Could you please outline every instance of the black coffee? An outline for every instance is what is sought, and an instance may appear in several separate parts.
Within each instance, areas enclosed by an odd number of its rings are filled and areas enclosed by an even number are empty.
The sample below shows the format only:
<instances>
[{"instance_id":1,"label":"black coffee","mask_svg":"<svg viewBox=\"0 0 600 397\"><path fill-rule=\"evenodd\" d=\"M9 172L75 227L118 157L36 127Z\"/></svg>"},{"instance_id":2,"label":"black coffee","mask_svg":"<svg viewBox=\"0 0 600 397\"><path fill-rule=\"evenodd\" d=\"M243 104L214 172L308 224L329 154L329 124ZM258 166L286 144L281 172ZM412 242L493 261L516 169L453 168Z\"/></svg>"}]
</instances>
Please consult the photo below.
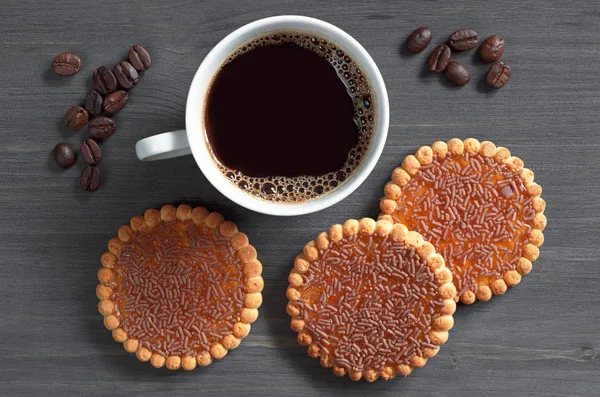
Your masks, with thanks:
<instances>
[{"instance_id":1,"label":"black coffee","mask_svg":"<svg viewBox=\"0 0 600 397\"><path fill-rule=\"evenodd\" d=\"M204 109L206 132L210 146L222 172L241 189L266 200L282 202L300 202L310 200L327 193L338 187L357 169L369 148L374 126L375 104L366 79L356 63L341 49L321 38L304 33L282 32L259 38L239 48L221 67L212 82Z\"/></svg>"}]
</instances>

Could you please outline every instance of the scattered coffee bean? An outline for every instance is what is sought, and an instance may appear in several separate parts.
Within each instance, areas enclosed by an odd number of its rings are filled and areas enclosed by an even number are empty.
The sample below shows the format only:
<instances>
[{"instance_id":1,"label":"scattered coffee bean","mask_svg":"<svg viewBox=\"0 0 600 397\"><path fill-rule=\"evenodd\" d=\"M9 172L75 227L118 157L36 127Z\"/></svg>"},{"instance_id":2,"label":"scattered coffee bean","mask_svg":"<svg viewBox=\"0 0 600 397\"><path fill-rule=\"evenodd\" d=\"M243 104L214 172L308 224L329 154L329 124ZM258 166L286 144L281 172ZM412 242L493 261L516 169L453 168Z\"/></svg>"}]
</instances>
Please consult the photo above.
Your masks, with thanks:
<instances>
[{"instance_id":1,"label":"scattered coffee bean","mask_svg":"<svg viewBox=\"0 0 600 397\"><path fill-rule=\"evenodd\" d=\"M116 130L116 126L114 121L110 118L105 116L98 116L90 121L88 128L89 133L91 137L97 139L101 139L106 138L114 134Z\"/></svg>"},{"instance_id":2,"label":"scattered coffee bean","mask_svg":"<svg viewBox=\"0 0 600 397\"><path fill-rule=\"evenodd\" d=\"M452 60L448 65L444 72L446 77L454 84L458 86L463 86L467 84L470 80L470 74L466 67L459 63Z\"/></svg>"},{"instance_id":3,"label":"scattered coffee bean","mask_svg":"<svg viewBox=\"0 0 600 397\"><path fill-rule=\"evenodd\" d=\"M116 91L118 85L117 80L115 76L112 71L105 66L101 66L95 70L94 69L93 76L94 86L98 92L104 95Z\"/></svg>"},{"instance_id":4,"label":"scattered coffee bean","mask_svg":"<svg viewBox=\"0 0 600 397\"><path fill-rule=\"evenodd\" d=\"M54 72L60 75L68 76L76 74L80 71L81 65L81 59L77 55L70 53L63 53L58 55L54 58L52 68Z\"/></svg>"},{"instance_id":5,"label":"scattered coffee bean","mask_svg":"<svg viewBox=\"0 0 600 397\"><path fill-rule=\"evenodd\" d=\"M93 79L95 90L87 94L84 107L74 106L70 108L64 118L65 123L71 130L79 130L89 121L88 130L91 137L97 139L107 138L115 133L116 129L115 123L111 118L99 115L104 111L108 113L115 113L124 108L128 100L128 93L118 88L129 89L134 88L139 82L139 72L147 70L152 62L149 53L140 45L136 44L129 49L129 62L123 60L115 66L113 72L105 66L98 67L93 73ZM80 177L80 183L84 190L91 192L97 191L101 184L101 176L100 169L95 166L102 161L102 152L97 142L93 139L87 139L80 147L81 155L89 165L82 170ZM64 53L55 57L52 67L55 72L60 75L73 75L79 72L81 68L81 59L72 53ZM67 169L76 163L76 155L71 146L65 143L59 143L53 150L53 156L58 165ZM95 117L89 120L90 115Z\"/></svg>"},{"instance_id":6,"label":"scattered coffee bean","mask_svg":"<svg viewBox=\"0 0 600 397\"><path fill-rule=\"evenodd\" d=\"M79 106L72 106L67 112L64 118L64 122L70 129L75 131L80 129L87 124L89 116L87 110Z\"/></svg>"},{"instance_id":7,"label":"scattered coffee bean","mask_svg":"<svg viewBox=\"0 0 600 397\"><path fill-rule=\"evenodd\" d=\"M92 192L96 191L100 187L101 181L101 174L99 168L90 165L84 168L81 173L80 178L80 183L82 187L85 191Z\"/></svg>"},{"instance_id":8,"label":"scattered coffee bean","mask_svg":"<svg viewBox=\"0 0 600 397\"><path fill-rule=\"evenodd\" d=\"M427 27L420 27L411 33L407 39L406 44L409 52L414 53L420 53L428 46L432 39L432 34L431 30Z\"/></svg>"},{"instance_id":9,"label":"scattered coffee bean","mask_svg":"<svg viewBox=\"0 0 600 397\"><path fill-rule=\"evenodd\" d=\"M53 156L56 162L60 167L65 168L69 168L75 164L76 160L76 156L70 145L65 143L59 143L54 147L53 152Z\"/></svg>"},{"instance_id":10,"label":"scattered coffee bean","mask_svg":"<svg viewBox=\"0 0 600 397\"><path fill-rule=\"evenodd\" d=\"M486 81L488 85L494 88L500 88L504 86L508 81L511 75L511 70L510 66L500 61L496 61L490 68L488 72L486 77Z\"/></svg>"},{"instance_id":11,"label":"scattered coffee bean","mask_svg":"<svg viewBox=\"0 0 600 397\"><path fill-rule=\"evenodd\" d=\"M149 54L143 46L136 44L130 49L129 53L129 57L130 63L134 66L137 71L141 72L147 70L151 65L151 59Z\"/></svg>"},{"instance_id":12,"label":"scattered coffee bean","mask_svg":"<svg viewBox=\"0 0 600 397\"><path fill-rule=\"evenodd\" d=\"M128 97L128 93L122 90L119 90L107 95L103 102L103 107L106 112L111 113L115 113L119 111L124 108L127 103Z\"/></svg>"},{"instance_id":13,"label":"scattered coffee bean","mask_svg":"<svg viewBox=\"0 0 600 397\"><path fill-rule=\"evenodd\" d=\"M114 73L119 83L122 87L126 89L130 89L136 86L139 81L139 75L137 71L128 61L122 61L114 67Z\"/></svg>"},{"instance_id":14,"label":"scattered coffee bean","mask_svg":"<svg viewBox=\"0 0 600 397\"><path fill-rule=\"evenodd\" d=\"M98 144L92 139L88 139L81 144L80 151L84 159L88 164L93 165L97 165L102 159L102 155L101 150Z\"/></svg>"},{"instance_id":15,"label":"scattered coffee bean","mask_svg":"<svg viewBox=\"0 0 600 397\"><path fill-rule=\"evenodd\" d=\"M103 98L101 94L96 91L91 91L86 97L85 108L88 112L90 114L94 116L99 115L102 111Z\"/></svg>"},{"instance_id":16,"label":"scattered coffee bean","mask_svg":"<svg viewBox=\"0 0 600 397\"><path fill-rule=\"evenodd\" d=\"M505 46L505 41L497 35L492 35L485 40L482 44L479 49L479 53L480 57L483 62L488 63L494 62L500 59L504 52Z\"/></svg>"},{"instance_id":17,"label":"scattered coffee bean","mask_svg":"<svg viewBox=\"0 0 600 397\"><path fill-rule=\"evenodd\" d=\"M476 47L478 41L478 37L476 32L472 30L458 30L453 33L449 38L448 42L451 48L457 51L463 51L472 49Z\"/></svg>"},{"instance_id":18,"label":"scattered coffee bean","mask_svg":"<svg viewBox=\"0 0 600 397\"><path fill-rule=\"evenodd\" d=\"M428 65L431 72L440 73L444 71L450 62L451 58L451 50L447 45L441 44L436 47L431 55Z\"/></svg>"}]
</instances>

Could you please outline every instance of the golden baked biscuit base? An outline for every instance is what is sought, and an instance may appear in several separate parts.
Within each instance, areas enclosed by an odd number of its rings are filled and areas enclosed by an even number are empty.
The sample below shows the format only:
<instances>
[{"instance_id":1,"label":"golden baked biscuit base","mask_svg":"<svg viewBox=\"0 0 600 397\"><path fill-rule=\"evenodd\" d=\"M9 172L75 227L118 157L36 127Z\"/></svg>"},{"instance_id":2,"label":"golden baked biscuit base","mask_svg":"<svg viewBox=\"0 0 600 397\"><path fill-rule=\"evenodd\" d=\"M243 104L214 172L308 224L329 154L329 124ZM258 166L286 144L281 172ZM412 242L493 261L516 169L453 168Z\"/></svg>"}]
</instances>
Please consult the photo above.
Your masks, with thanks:
<instances>
[{"instance_id":1,"label":"golden baked biscuit base","mask_svg":"<svg viewBox=\"0 0 600 397\"><path fill-rule=\"evenodd\" d=\"M183 369L188 371L200 366L208 366L215 359L222 359L229 351L239 346L242 339L248 335L252 324L258 317L258 309L262 302L262 291L264 284L262 277L262 264L257 258L256 250L249 242L247 236L239 231L233 222L226 222L221 214L209 211L202 207L193 208L185 203L177 207L170 205L163 206L160 210L148 209L144 215L131 218L130 224L119 228L117 237L108 242L108 251L101 256L102 267L97 274L100 283L95 290L100 301L97 308L104 317L104 326L111 331L114 340L123 344L125 350L130 353L135 353L137 358L143 362L149 361L156 369L165 366L171 370ZM116 304L113 300L113 290L116 285L116 275L115 267L123 252L123 244L134 238L135 232L147 232L159 227L164 223L177 220L183 222L191 220L196 226L205 226L218 232L220 236L228 238L237 256L243 265L245 283L242 287L244 294L243 306L230 334L213 343L208 351L192 355L164 355L142 346L144 341L130 337L120 324L120 318Z\"/></svg>"},{"instance_id":2,"label":"golden baked biscuit base","mask_svg":"<svg viewBox=\"0 0 600 397\"><path fill-rule=\"evenodd\" d=\"M546 226L547 220L544 214L546 203L540 196L542 192L541 186L534 182L534 172L524 167L524 162L519 158L511 155L510 151L503 147L498 147L493 143L488 141L480 142L473 138L462 140L455 138L447 142L438 141L429 146L424 146L417 150L415 154L407 156L399 167L392 172L391 180L384 186L384 196L379 203L381 212L379 219L394 221L394 216L402 201L403 189L419 171L424 166L431 164L435 159L443 160L448 156L459 156L467 154L471 156L479 155L485 158L492 159L499 164L504 164L510 172L517 173L524 185L527 193L532 199L531 205L536 214L531 221L527 242L522 248L522 255L516 261L514 268L506 271L501 277L477 283L476 292L471 287L457 297L462 303L471 304L477 300L486 301L494 295L504 294L509 287L519 284L522 276L528 274L532 268L532 263L539 257L539 247L544 243L544 236L542 232Z\"/></svg>"},{"instance_id":3,"label":"golden baked biscuit base","mask_svg":"<svg viewBox=\"0 0 600 397\"><path fill-rule=\"evenodd\" d=\"M293 270L289 274L289 285L286 295L289 300L286 311L292 317L290 325L292 330L298 333L297 340L300 345L307 346L309 356L320 359L322 367L331 367L336 376L348 376L356 382L363 378L368 382L372 382L380 378L385 380L392 379L397 375L408 376L414 368L424 366L429 358L433 357L439 352L439 346L448 340L448 332L454 325L453 314L456 307L455 301L456 289L452 281L452 274L446 267L443 257L436 253L432 245L424 240L418 232L410 231L402 224L394 224L387 220L374 220L366 217L360 220L350 219L342 225L338 224L331 227L329 231L321 233L317 238L306 245L302 253L295 258ZM304 298L303 291L306 283L304 279L314 262L322 258L324 253L335 244L353 236L379 236L385 239L390 238L392 242L403 243L405 248L414 247L416 254L435 275L434 281L440 305L438 315L431 322L427 336L430 341L430 346L422 349L421 354L412 356L407 362L392 363L381 368L366 368L362 370L353 370L343 365L319 346L319 335L312 333L303 312L295 303Z\"/></svg>"}]
</instances>

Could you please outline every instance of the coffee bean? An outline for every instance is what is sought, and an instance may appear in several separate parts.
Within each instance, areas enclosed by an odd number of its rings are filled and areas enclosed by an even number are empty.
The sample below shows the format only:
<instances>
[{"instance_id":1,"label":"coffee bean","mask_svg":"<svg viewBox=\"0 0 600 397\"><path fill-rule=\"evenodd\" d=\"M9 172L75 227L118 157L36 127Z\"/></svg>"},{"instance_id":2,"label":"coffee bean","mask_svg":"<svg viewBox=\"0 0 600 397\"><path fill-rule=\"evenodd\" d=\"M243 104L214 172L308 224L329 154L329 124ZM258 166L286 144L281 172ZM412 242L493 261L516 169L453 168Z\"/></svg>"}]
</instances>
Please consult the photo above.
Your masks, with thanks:
<instances>
[{"instance_id":1,"label":"coffee bean","mask_svg":"<svg viewBox=\"0 0 600 397\"><path fill-rule=\"evenodd\" d=\"M137 71L141 72L147 70L151 65L151 60L150 55L145 48L138 44L136 44L130 49L129 53L129 57L130 63L134 66Z\"/></svg>"},{"instance_id":2,"label":"coffee bean","mask_svg":"<svg viewBox=\"0 0 600 397\"><path fill-rule=\"evenodd\" d=\"M53 152L53 156L58 165L63 168L69 168L75 164L76 160L76 156L70 145L65 143L59 143L54 147Z\"/></svg>"},{"instance_id":3,"label":"coffee bean","mask_svg":"<svg viewBox=\"0 0 600 397\"><path fill-rule=\"evenodd\" d=\"M126 89L130 89L134 87L138 84L139 80L139 76L137 71L128 61L122 61L115 66L113 70L116 77L119 83L122 87Z\"/></svg>"},{"instance_id":4,"label":"coffee bean","mask_svg":"<svg viewBox=\"0 0 600 397\"><path fill-rule=\"evenodd\" d=\"M490 68L486 76L486 80L487 84L494 88L500 88L504 86L508 81L511 75L511 70L510 66L500 61L496 61Z\"/></svg>"},{"instance_id":5,"label":"coffee bean","mask_svg":"<svg viewBox=\"0 0 600 397\"><path fill-rule=\"evenodd\" d=\"M92 91L86 95L85 109L89 112L88 113L94 116L99 115L102 111L103 98L101 94L96 91Z\"/></svg>"},{"instance_id":6,"label":"coffee bean","mask_svg":"<svg viewBox=\"0 0 600 397\"><path fill-rule=\"evenodd\" d=\"M111 113L115 113L121 110L126 105L128 98L128 93L122 90L118 90L106 96L103 102L103 107L106 112Z\"/></svg>"},{"instance_id":7,"label":"coffee bean","mask_svg":"<svg viewBox=\"0 0 600 397\"><path fill-rule=\"evenodd\" d=\"M432 34L431 30L427 27L420 27L411 33L407 39L406 44L409 52L414 53L420 53L428 46L432 39Z\"/></svg>"},{"instance_id":8,"label":"coffee bean","mask_svg":"<svg viewBox=\"0 0 600 397\"><path fill-rule=\"evenodd\" d=\"M105 66L101 66L95 70L94 69L93 76L94 86L99 93L105 95L112 92L116 91L118 85L117 80L115 76L112 71Z\"/></svg>"},{"instance_id":9,"label":"coffee bean","mask_svg":"<svg viewBox=\"0 0 600 397\"><path fill-rule=\"evenodd\" d=\"M88 139L81 144L80 151L84 159L88 164L93 165L97 165L102 159L102 155L101 150L98 144L92 139Z\"/></svg>"},{"instance_id":10,"label":"coffee bean","mask_svg":"<svg viewBox=\"0 0 600 397\"><path fill-rule=\"evenodd\" d=\"M70 53L63 53L58 55L54 58L52 68L54 72L60 75L68 76L76 74L80 71L81 65L81 59L77 55Z\"/></svg>"},{"instance_id":11,"label":"coffee bean","mask_svg":"<svg viewBox=\"0 0 600 397\"><path fill-rule=\"evenodd\" d=\"M80 129L87 124L89 116L87 110L79 106L72 106L67 112L64 118L64 122L70 129L75 131Z\"/></svg>"},{"instance_id":12,"label":"coffee bean","mask_svg":"<svg viewBox=\"0 0 600 397\"><path fill-rule=\"evenodd\" d=\"M105 116L98 116L90 121L88 128L89 133L91 137L97 139L101 139L106 138L114 134L116 130L116 126L114 121L110 118Z\"/></svg>"},{"instance_id":13,"label":"coffee bean","mask_svg":"<svg viewBox=\"0 0 600 397\"><path fill-rule=\"evenodd\" d=\"M452 60L448 65L444 72L446 77L454 84L458 86L463 86L467 84L470 80L470 74L466 67L459 63Z\"/></svg>"},{"instance_id":14,"label":"coffee bean","mask_svg":"<svg viewBox=\"0 0 600 397\"><path fill-rule=\"evenodd\" d=\"M492 35L485 40L482 44L479 49L479 54L483 62L487 63L494 62L501 58L504 52L505 46L505 42L497 35Z\"/></svg>"},{"instance_id":15,"label":"coffee bean","mask_svg":"<svg viewBox=\"0 0 600 397\"><path fill-rule=\"evenodd\" d=\"M99 168L90 165L84 168L81 173L80 178L80 183L82 187L85 191L92 192L96 191L100 187L101 181L101 174Z\"/></svg>"},{"instance_id":16,"label":"coffee bean","mask_svg":"<svg viewBox=\"0 0 600 397\"><path fill-rule=\"evenodd\" d=\"M449 38L448 42L451 48L457 51L463 51L472 49L476 47L478 41L478 37L476 32L472 30L458 30L453 33Z\"/></svg>"},{"instance_id":17,"label":"coffee bean","mask_svg":"<svg viewBox=\"0 0 600 397\"><path fill-rule=\"evenodd\" d=\"M444 71L450 62L451 58L451 51L449 47L443 44L436 47L431 55L428 65L430 72L440 73Z\"/></svg>"}]
</instances>

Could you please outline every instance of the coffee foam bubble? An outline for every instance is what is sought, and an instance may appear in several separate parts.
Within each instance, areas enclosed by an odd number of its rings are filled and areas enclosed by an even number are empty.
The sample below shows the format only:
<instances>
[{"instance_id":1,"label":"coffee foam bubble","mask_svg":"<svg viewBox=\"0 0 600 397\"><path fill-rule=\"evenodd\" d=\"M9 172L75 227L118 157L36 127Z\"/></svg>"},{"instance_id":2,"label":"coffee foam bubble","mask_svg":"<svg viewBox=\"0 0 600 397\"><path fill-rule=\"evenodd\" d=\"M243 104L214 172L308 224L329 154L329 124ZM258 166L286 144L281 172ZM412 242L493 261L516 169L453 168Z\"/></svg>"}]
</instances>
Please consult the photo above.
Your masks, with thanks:
<instances>
[{"instance_id":1,"label":"coffee foam bubble","mask_svg":"<svg viewBox=\"0 0 600 397\"><path fill-rule=\"evenodd\" d=\"M354 119L358 127L359 134L357 143L349 152L347 160L340 170L317 176L308 175L295 177L280 176L256 177L245 175L239 171L227 167L217 161L220 171L236 186L247 193L267 201L285 203L298 203L310 201L325 195L340 187L361 165L370 146L375 126L375 97L371 92L368 82L357 64L341 48L320 37L300 32L278 32L263 36L241 46L229 56L222 66L239 56L258 47L281 44L293 44L310 50L327 59L336 69L354 102Z\"/></svg>"}]
</instances>

